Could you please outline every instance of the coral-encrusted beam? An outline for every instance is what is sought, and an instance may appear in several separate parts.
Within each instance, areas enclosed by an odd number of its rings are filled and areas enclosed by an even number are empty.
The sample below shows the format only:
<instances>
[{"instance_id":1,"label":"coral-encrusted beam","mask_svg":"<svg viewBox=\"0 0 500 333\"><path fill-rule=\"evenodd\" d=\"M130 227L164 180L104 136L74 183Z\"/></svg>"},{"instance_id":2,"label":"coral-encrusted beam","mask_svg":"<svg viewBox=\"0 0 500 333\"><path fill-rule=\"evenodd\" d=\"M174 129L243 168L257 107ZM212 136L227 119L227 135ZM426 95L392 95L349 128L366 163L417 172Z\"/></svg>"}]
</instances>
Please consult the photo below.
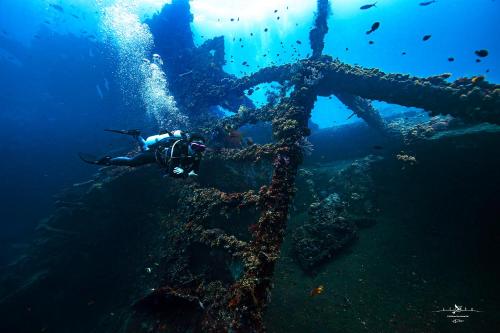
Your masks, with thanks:
<instances>
[{"instance_id":1,"label":"coral-encrusted beam","mask_svg":"<svg viewBox=\"0 0 500 333\"><path fill-rule=\"evenodd\" d=\"M283 82L300 74L307 76L310 72L314 79L311 84L316 93L321 96L328 96L339 93L345 93L372 100L379 100L404 106L422 108L432 115L448 114L470 123L489 122L495 124L500 124L500 86L485 81L483 77L464 78L451 82L447 82L448 74L426 78L421 78L403 74L388 74L379 70L348 65L325 55L319 60L304 60L295 65L275 66L261 70L252 75L233 82L233 89L247 89L260 83L274 81Z\"/></svg>"},{"instance_id":2,"label":"coral-encrusted beam","mask_svg":"<svg viewBox=\"0 0 500 333\"><path fill-rule=\"evenodd\" d=\"M275 264L278 259L286 227L289 206L294 193L295 176L302 159L302 151L298 143L310 132L307 127L309 117L316 97L311 88L301 87L292 93L291 98L285 98L274 110L276 116L273 120L273 134L282 148L276 150L273 163L274 170L270 187L263 187L260 192L260 201L261 215L252 235L252 239L248 244L247 251L243 254L244 274L230 289L230 297L228 301L228 307L231 320L230 327L236 332L265 332L262 317L263 311L269 299Z\"/></svg>"},{"instance_id":3,"label":"coral-encrusted beam","mask_svg":"<svg viewBox=\"0 0 500 333\"><path fill-rule=\"evenodd\" d=\"M385 135L396 134L390 132L385 122L381 116L377 109L374 108L370 101L360 97L351 94L345 93L336 93L335 96L345 105L357 116L362 119L372 128Z\"/></svg>"},{"instance_id":4,"label":"coral-encrusted beam","mask_svg":"<svg viewBox=\"0 0 500 333\"><path fill-rule=\"evenodd\" d=\"M470 79L461 79L449 84L444 80L450 76L446 75L425 78L413 77L408 75L398 74L387 74L376 69L370 69L350 66L337 61L313 62L304 62L305 67L315 67L323 74L323 78L319 80L317 91L319 95L329 95L336 92L350 93L364 98L384 101L400 105L423 108L428 111L431 115L448 114L472 123L479 122L487 122L500 124L500 86L486 82L481 76Z\"/></svg>"}]
</instances>

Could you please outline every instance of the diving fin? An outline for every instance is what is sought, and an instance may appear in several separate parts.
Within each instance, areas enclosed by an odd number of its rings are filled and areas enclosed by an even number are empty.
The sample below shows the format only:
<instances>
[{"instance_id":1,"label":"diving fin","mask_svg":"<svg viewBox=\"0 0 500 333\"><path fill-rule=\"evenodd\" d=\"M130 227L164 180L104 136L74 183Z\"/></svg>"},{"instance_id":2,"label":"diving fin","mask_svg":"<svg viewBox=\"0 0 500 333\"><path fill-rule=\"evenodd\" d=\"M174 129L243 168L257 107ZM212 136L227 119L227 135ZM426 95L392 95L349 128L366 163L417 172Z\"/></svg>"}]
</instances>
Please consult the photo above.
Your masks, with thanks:
<instances>
[{"instance_id":1,"label":"diving fin","mask_svg":"<svg viewBox=\"0 0 500 333\"><path fill-rule=\"evenodd\" d=\"M128 130L124 130L108 129L104 129L104 131L106 131L120 134L133 136L135 137L140 135L141 134L140 130L136 129Z\"/></svg>"},{"instance_id":2,"label":"diving fin","mask_svg":"<svg viewBox=\"0 0 500 333\"><path fill-rule=\"evenodd\" d=\"M111 158L110 156L106 156L101 158L96 158L95 156L87 154L82 153L78 153L78 155L82 161L86 162L85 163L97 165L110 165L109 160L110 162Z\"/></svg>"}]
</instances>

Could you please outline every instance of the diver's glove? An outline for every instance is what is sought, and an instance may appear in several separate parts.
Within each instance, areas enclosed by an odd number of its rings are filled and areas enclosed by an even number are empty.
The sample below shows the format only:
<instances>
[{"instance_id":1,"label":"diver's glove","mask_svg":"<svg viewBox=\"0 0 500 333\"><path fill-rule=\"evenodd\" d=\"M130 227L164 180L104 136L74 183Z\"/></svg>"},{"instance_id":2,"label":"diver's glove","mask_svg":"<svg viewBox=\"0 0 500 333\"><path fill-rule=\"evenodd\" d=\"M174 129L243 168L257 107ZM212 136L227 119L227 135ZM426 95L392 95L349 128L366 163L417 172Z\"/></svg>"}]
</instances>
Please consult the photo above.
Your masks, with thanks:
<instances>
[{"instance_id":1,"label":"diver's glove","mask_svg":"<svg viewBox=\"0 0 500 333\"><path fill-rule=\"evenodd\" d=\"M175 167L173 170L173 173L177 175L179 175L185 172L184 171L183 169L179 167Z\"/></svg>"},{"instance_id":2,"label":"diver's glove","mask_svg":"<svg viewBox=\"0 0 500 333\"><path fill-rule=\"evenodd\" d=\"M199 175L193 171L190 171L188 174L188 176L192 177L196 177Z\"/></svg>"}]
</instances>

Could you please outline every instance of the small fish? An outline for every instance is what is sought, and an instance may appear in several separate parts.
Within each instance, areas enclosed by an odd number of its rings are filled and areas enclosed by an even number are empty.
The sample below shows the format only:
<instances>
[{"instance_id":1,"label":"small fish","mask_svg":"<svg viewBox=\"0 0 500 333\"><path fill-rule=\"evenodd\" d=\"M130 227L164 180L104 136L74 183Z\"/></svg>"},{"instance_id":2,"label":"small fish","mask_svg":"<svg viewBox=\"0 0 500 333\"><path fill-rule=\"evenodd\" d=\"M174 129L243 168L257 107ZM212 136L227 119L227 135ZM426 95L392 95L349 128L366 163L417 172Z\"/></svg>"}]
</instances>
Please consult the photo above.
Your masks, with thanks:
<instances>
[{"instance_id":1,"label":"small fish","mask_svg":"<svg viewBox=\"0 0 500 333\"><path fill-rule=\"evenodd\" d=\"M375 44L373 43L375 42L370 40L369 43L371 45Z\"/></svg>"},{"instance_id":2,"label":"small fish","mask_svg":"<svg viewBox=\"0 0 500 333\"><path fill-rule=\"evenodd\" d=\"M313 297L314 297L323 293L324 291L324 286L322 285L317 286L319 287L313 288L310 292L310 296Z\"/></svg>"},{"instance_id":3,"label":"small fish","mask_svg":"<svg viewBox=\"0 0 500 333\"><path fill-rule=\"evenodd\" d=\"M379 145L376 145L372 146L373 149L378 150L382 150L383 148L383 146Z\"/></svg>"},{"instance_id":4,"label":"small fish","mask_svg":"<svg viewBox=\"0 0 500 333\"><path fill-rule=\"evenodd\" d=\"M374 2L376 3L364 5L360 7L360 10L365 10L369 9L373 7L376 7L377 2Z\"/></svg>"},{"instance_id":5,"label":"small fish","mask_svg":"<svg viewBox=\"0 0 500 333\"><path fill-rule=\"evenodd\" d=\"M488 50L484 49L480 49L482 50L476 50L475 53L477 56L482 57L487 57L489 53Z\"/></svg>"},{"instance_id":6,"label":"small fish","mask_svg":"<svg viewBox=\"0 0 500 333\"><path fill-rule=\"evenodd\" d=\"M433 1L422 2L418 4L421 6L427 6L432 4L438 1L434 0L431 0Z\"/></svg>"},{"instance_id":7,"label":"small fish","mask_svg":"<svg viewBox=\"0 0 500 333\"><path fill-rule=\"evenodd\" d=\"M480 63L481 61L481 59L476 59L476 63Z\"/></svg>"},{"instance_id":8,"label":"small fish","mask_svg":"<svg viewBox=\"0 0 500 333\"><path fill-rule=\"evenodd\" d=\"M64 12L64 8L62 6L55 4L50 4L49 6L56 10L61 11L59 12Z\"/></svg>"},{"instance_id":9,"label":"small fish","mask_svg":"<svg viewBox=\"0 0 500 333\"><path fill-rule=\"evenodd\" d=\"M277 13L278 12L277 8L275 11L274 9L274 13Z\"/></svg>"},{"instance_id":10,"label":"small fish","mask_svg":"<svg viewBox=\"0 0 500 333\"><path fill-rule=\"evenodd\" d=\"M402 52L402 55L406 55L407 53L406 52Z\"/></svg>"},{"instance_id":11,"label":"small fish","mask_svg":"<svg viewBox=\"0 0 500 333\"><path fill-rule=\"evenodd\" d=\"M432 36L433 35L425 35L422 40L425 41L429 40Z\"/></svg>"},{"instance_id":12,"label":"small fish","mask_svg":"<svg viewBox=\"0 0 500 333\"><path fill-rule=\"evenodd\" d=\"M366 32L366 34L370 34L375 31L380 27L380 22L377 22L373 23L373 24L370 30Z\"/></svg>"},{"instance_id":13,"label":"small fish","mask_svg":"<svg viewBox=\"0 0 500 333\"><path fill-rule=\"evenodd\" d=\"M268 30L268 28L266 28L265 27L264 32L267 32Z\"/></svg>"},{"instance_id":14,"label":"small fish","mask_svg":"<svg viewBox=\"0 0 500 333\"><path fill-rule=\"evenodd\" d=\"M297 40L296 43L300 45L301 44L303 43L299 40Z\"/></svg>"},{"instance_id":15,"label":"small fish","mask_svg":"<svg viewBox=\"0 0 500 333\"><path fill-rule=\"evenodd\" d=\"M451 62L455 61L455 58L454 57L450 57L449 56L448 61Z\"/></svg>"}]
</instances>

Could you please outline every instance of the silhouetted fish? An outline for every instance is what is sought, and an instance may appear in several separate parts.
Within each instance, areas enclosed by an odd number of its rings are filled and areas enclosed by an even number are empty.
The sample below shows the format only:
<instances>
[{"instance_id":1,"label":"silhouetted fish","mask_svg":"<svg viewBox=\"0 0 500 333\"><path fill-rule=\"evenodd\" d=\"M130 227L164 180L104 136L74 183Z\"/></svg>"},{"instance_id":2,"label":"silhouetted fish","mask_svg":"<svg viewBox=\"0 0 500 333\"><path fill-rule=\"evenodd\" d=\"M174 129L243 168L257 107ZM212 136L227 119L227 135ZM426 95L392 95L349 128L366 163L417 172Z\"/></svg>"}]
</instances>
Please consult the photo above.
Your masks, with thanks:
<instances>
[{"instance_id":1,"label":"silhouetted fish","mask_svg":"<svg viewBox=\"0 0 500 333\"><path fill-rule=\"evenodd\" d=\"M377 22L373 23L373 24L370 30L366 32L366 34L370 34L376 30L380 27L380 22Z\"/></svg>"},{"instance_id":2,"label":"silhouetted fish","mask_svg":"<svg viewBox=\"0 0 500 333\"><path fill-rule=\"evenodd\" d=\"M369 43L370 45L374 44L374 41L371 41L370 39Z\"/></svg>"},{"instance_id":3,"label":"silhouetted fish","mask_svg":"<svg viewBox=\"0 0 500 333\"><path fill-rule=\"evenodd\" d=\"M453 62L455 59L453 57L449 57L448 60L449 62Z\"/></svg>"},{"instance_id":4,"label":"silhouetted fish","mask_svg":"<svg viewBox=\"0 0 500 333\"><path fill-rule=\"evenodd\" d=\"M438 1L434 0L431 0L433 1L422 2L418 5L422 6L427 6Z\"/></svg>"},{"instance_id":5,"label":"silhouetted fish","mask_svg":"<svg viewBox=\"0 0 500 333\"><path fill-rule=\"evenodd\" d=\"M482 57L487 57L489 53L488 50L484 49L480 50L476 50L475 53L477 56Z\"/></svg>"},{"instance_id":6,"label":"silhouetted fish","mask_svg":"<svg viewBox=\"0 0 500 333\"><path fill-rule=\"evenodd\" d=\"M374 2L376 3L364 5L359 8L362 10L366 10L376 6L377 2Z\"/></svg>"},{"instance_id":7,"label":"silhouetted fish","mask_svg":"<svg viewBox=\"0 0 500 333\"><path fill-rule=\"evenodd\" d=\"M48 5L56 10L61 11L59 12L64 12L64 8L62 6L55 4L50 4L51 5Z\"/></svg>"},{"instance_id":8,"label":"silhouetted fish","mask_svg":"<svg viewBox=\"0 0 500 333\"><path fill-rule=\"evenodd\" d=\"M430 39L431 37L431 35L426 35L423 37L423 41L426 41Z\"/></svg>"}]
</instances>

